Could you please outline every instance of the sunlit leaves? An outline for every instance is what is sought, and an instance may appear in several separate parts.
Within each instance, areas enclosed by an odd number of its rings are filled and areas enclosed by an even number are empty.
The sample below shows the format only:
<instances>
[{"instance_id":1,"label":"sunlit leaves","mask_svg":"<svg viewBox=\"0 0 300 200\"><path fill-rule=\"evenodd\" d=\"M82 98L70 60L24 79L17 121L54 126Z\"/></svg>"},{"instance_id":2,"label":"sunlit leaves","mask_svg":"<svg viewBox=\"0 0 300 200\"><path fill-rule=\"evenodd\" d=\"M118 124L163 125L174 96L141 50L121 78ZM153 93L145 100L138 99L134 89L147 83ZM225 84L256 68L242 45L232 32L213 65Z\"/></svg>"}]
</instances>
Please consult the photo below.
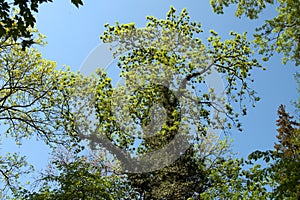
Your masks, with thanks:
<instances>
[{"instance_id":1,"label":"sunlit leaves","mask_svg":"<svg viewBox=\"0 0 300 200\"><path fill-rule=\"evenodd\" d=\"M259 18L258 17L259 13L264 9L265 9L267 5L272 4L275 2L272 0L210 0L210 3L213 9L213 11L219 14L223 14L224 11L223 11L225 7L227 7L231 4L235 4L237 5L236 16L239 17L240 17L245 14L245 15L251 19Z\"/></svg>"},{"instance_id":2,"label":"sunlit leaves","mask_svg":"<svg viewBox=\"0 0 300 200\"><path fill-rule=\"evenodd\" d=\"M0 154L0 185L2 192L2 198L4 198L6 194L10 194L10 192L16 193L18 190L22 188L21 178L25 175L31 173L33 170L33 166L31 166L27 163L26 159L27 158L16 153L8 153L4 156ZM8 198L9 196L5 197Z\"/></svg>"},{"instance_id":3,"label":"sunlit leaves","mask_svg":"<svg viewBox=\"0 0 300 200\"><path fill-rule=\"evenodd\" d=\"M247 40L246 33L241 34L233 32L230 33L231 38L223 41L216 31L210 30L211 35L204 43L201 37L202 30L200 23L191 21L185 8L178 15L175 8L171 7L165 19L158 19L152 16L148 16L145 28L137 28L134 23L125 24L105 25L106 30L100 38L107 43L112 43L112 47L115 57L119 59L118 66L121 70L120 77L125 78L125 86L113 88L106 74L100 78L97 94L97 111L100 122L100 129L107 134L112 141L120 147L134 153L137 148L136 155L142 155L161 148L171 141L178 130L182 132L195 132L196 137L192 140L194 145L191 149L191 154L198 157L187 155L186 162L191 164L193 159L199 160L198 167L204 167L200 160L205 156L209 157L218 153L207 150L211 135L208 131L209 127L224 129L234 126L241 130L241 125L238 121L239 114L234 103L238 103L242 114L246 114L247 109L245 100L249 98L252 103L259 100L255 93L249 86L251 79L251 73L254 68L262 68L254 57L251 48L251 43ZM171 167L166 167L163 172L145 174L140 176L130 175L133 184L136 184L137 189L154 198L156 192L155 188L147 187L142 184L158 184L163 188L172 183L164 183L156 179L163 175L166 179L171 178L171 173L184 174L184 164L180 161ZM151 109L152 105L163 105L164 111L159 121L165 121L161 126L161 130L153 132L153 136L146 138L142 135L137 139L133 136L138 129L131 128L130 123L144 127L151 124ZM221 99L217 97L213 88L204 89L206 76L214 69L224 78L225 88L228 104L220 105ZM171 198L172 189L160 189L160 198L165 195ZM175 198L190 197L189 191L193 187L189 185L183 193ZM218 115L212 116L212 111L225 114L227 122ZM123 113L127 113L125 122L120 119ZM112 108L120 114L114 116ZM190 88L195 91L196 95L188 90ZM183 167L181 172L178 168ZM176 168L175 172L170 171ZM215 147L219 150L223 148ZM206 177L202 177L204 182ZM188 181L184 183L188 185Z\"/></svg>"},{"instance_id":4,"label":"sunlit leaves","mask_svg":"<svg viewBox=\"0 0 300 200\"><path fill-rule=\"evenodd\" d=\"M204 83L205 76L214 67L220 74L224 74L227 82L226 93L230 100L242 103L248 95L254 102L260 99L253 95L256 93L248 87L248 81L254 81L250 79L252 69L260 66L257 60L253 58L250 43L247 41L246 34L230 33L233 38L223 41L221 39L215 31L211 30L211 35L208 39L209 45L206 47L199 37L202 31L200 23L191 21L185 8L177 17L175 9L172 6L167 15L166 19L158 19L152 16L147 16L148 22L145 28L137 28L133 23L120 25L118 22L115 26L105 25L107 29L101 37L104 42L115 42L118 46L115 52L116 56L121 55L118 65L122 70L121 77L132 80L136 77L147 77L148 70L153 77L154 72L160 70L155 66L168 66L172 70L181 74L181 78L188 81L181 86L186 87L186 84L202 93L203 97L207 104L213 104L214 95L199 90L199 85ZM163 69L159 75L168 80L175 79L167 73L167 68L161 67ZM238 114L224 110L221 111L228 113L229 118L233 119ZM246 107L241 105L244 114L246 114ZM143 66L149 66L147 69L137 70ZM203 117L208 118L207 112L203 112ZM202 97L198 98L202 103ZM170 81L167 85L173 84ZM147 102L146 105L140 104L147 107Z\"/></svg>"},{"instance_id":5,"label":"sunlit leaves","mask_svg":"<svg viewBox=\"0 0 300 200\"><path fill-rule=\"evenodd\" d=\"M300 13L300 6L298 0L280 0L275 4L278 15L271 19L266 20L264 24L260 27L256 29L255 38L254 42L259 48L259 54L263 55L263 60L268 61L269 57L273 55L274 51L283 54L282 61L285 65L288 61L292 61L297 67L300 63L299 58L299 40L300 21L299 23ZM224 8L232 4L237 4L236 16L240 17L244 14L251 19L258 18L263 9L273 8L268 4L274 4L274 0L245 0L241 1L233 0L226 0L221 1L211 0L211 4L214 11L219 14L223 13Z\"/></svg>"},{"instance_id":6,"label":"sunlit leaves","mask_svg":"<svg viewBox=\"0 0 300 200\"><path fill-rule=\"evenodd\" d=\"M11 39L1 38L0 55L0 123L2 128L1 139L3 140L5 136L15 140L17 145L21 145L23 140L33 138L40 139L50 146L60 144L69 145L73 142L78 142L78 138L72 137L75 131L74 126L74 120L72 112L72 100L71 95L74 91L74 87L77 75L68 69L64 70L57 70L55 62L43 59L41 53L37 50L33 48L27 48L23 50L21 45ZM0 164L4 172L0 175L1 179L7 180L4 184L8 185L12 184L10 187L11 191L15 186L18 179L16 176L21 173L18 169L22 169L26 165L26 161L24 157L19 158L15 156L1 159ZM35 41L38 43L43 43L42 36ZM5 171L5 167L12 170L10 171ZM36 30L30 30L31 32Z\"/></svg>"},{"instance_id":7,"label":"sunlit leaves","mask_svg":"<svg viewBox=\"0 0 300 200\"><path fill-rule=\"evenodd\" d=\"M2 49L1 57L0 82L0 118L1 122L9 125L7 133L14 137L17 141L25 137L30 137L35 133L41 138L48 142L55 141L56 136L50 133L55 130L63 131L56 135L58 136L64 132L67 134L72 131L71 124L65 123L71 121L70 107L70 95L73 89L75 75L68 71L63 71L57 70L55 62L45 60L37 50L33 49L27 49L23 52L20 46L9 40L5 42L11 45Z\"/></svg>"}]
</instances>

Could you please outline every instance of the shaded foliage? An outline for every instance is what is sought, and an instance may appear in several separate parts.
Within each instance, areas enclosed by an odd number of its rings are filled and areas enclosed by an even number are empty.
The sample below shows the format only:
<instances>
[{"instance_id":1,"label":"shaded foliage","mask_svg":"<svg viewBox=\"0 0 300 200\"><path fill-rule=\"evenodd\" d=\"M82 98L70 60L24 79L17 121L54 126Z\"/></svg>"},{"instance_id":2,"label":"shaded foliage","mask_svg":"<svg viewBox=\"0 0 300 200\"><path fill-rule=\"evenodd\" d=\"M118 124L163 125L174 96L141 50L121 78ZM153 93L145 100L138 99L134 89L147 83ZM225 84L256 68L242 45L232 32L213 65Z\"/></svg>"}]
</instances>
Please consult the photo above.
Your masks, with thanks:
<instances>
[{"instance_id":1,"label":"shaded foliage","mask_svg":"<svg viewBox=\"0 0 300 200\"><path fill-rule=\"evenodd\" d=\"M13 1L1 0L0 3L0 15L1 19L0 26L0 38L9 38L15 40L13 41L21 40L23 48L29 46L34 43L33 34L29 30L29 28L34 28L36 21L36 17L35 19L34 13L38 13L39 7L42 3L46 3L53 2L53 0L17 0ZM76 7L78 7L83 4L82 0L70 0Z\"/></svg>"},{"instance_id":2,"label":"shaded foliage","mask_svg":"<svg viewBox=\"0 0 300 200\"><path fill-rule=\"evenodd\" d=\"M75 150L75 154L69 155L73 151L69 149L63 152L59 151L54 156L53 160L49 164L48 170L42 175L41 179L37 181L40 186L38 191L32 192L28 190L19 191L17 195L18 198L31 200L58 199L64 200L65 199L92 199L96 200L101 199L121 199L126 195L125 190L126 186L120 178L113 174L108 174L105 167L102 164L101 159L95 159L91 160L88 156L78 156Z\"/></svg>"}]
</instances>

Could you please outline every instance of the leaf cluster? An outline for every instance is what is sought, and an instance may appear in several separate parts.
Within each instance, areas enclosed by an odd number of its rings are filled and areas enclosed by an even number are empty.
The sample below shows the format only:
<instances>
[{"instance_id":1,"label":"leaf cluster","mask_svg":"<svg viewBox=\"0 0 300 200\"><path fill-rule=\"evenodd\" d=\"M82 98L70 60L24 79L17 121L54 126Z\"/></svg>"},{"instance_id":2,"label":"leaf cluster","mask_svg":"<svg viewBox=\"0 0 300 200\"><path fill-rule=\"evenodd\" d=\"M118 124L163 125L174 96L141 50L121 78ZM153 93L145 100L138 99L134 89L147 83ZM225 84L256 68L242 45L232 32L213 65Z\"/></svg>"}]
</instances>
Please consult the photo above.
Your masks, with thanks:
<instances>
[{"instance_id":1,"label":"leaf cluster","mask_svg":"<svg viewBox=\"0 0 300 200\"><path fill-rule=\"evenodd\" d=\"M53 0L17 0L13 1L1 0L0 3L0 14L1 18L0 27L0 38L10 38L16 41L21 39L21 41L23 48L28 47L34 43L33 35L31 31L29 31L30 28L34 28L36 21L36 17L35 19L34 13L38 13L40 4L53 2ZM82 0L71 0L72 4L78 7L83 4Z\"/></svg>"},{"instance_id":2,"label":"leaf cluster","mask_svg":"<svg viewBox=\"0 0 300 200\"><path fill-rule=\"evenodd\" d=\"M258 53L263 55L263 60L266 61L274 54L274 50L275 52L283 54L282 61L285 65L288 61L292 61L297 67L300 63L299 58L299 43L300 45L299 38L300 23L299 20L300 6L298 0L281 0L277 1L269 0L244 0L240 1L234 0L225 0L220 1L212 0L210 2L214 12L222 15L224 8L232 4L237 5L236 14L237 17L242 17L240 16L245 15L251 19L256 19L263 10L269 8L271 9L271 6L273 3L276 8L278 14L272 19L266 20L264 24L256 29L256 33L254 35L255 38L254 43L259 49Z\"/></svg>"}]
</instances>

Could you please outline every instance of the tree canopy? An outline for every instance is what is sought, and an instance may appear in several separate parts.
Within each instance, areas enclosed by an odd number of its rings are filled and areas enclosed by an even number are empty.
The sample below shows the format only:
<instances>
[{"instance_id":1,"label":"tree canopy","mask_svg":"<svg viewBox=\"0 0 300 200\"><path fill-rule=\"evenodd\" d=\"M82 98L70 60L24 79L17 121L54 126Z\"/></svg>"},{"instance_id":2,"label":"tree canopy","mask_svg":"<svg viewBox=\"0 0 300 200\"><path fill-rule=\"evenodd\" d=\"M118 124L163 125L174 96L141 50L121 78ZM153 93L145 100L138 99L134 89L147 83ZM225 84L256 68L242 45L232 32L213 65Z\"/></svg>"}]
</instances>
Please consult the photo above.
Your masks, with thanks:
<instances>
[{"instance_id":1,"label":"tree canopy","mask_svg":"<svg viewBox=\"0 0 300 200\"><path fill-rule=\"evenodd\" d=\"M300 199L300 182L299 165L300 141L299 116L293 116L287 112L284 104L278 107L277 134L277 141L273 148L265 151L255 150L246 158L238 158L232 148L229 134L234 129L243 131L240 119L253 106L260 100L252 86L254 69L264 70L254 53L255 45L260 47L259 53L263 55L265 60L276 51L283 54L283 62L290 60L299 66L299 11L299 6L296 1L277 1L278 15L256 30L254 41L250 41L246 33L229 32L228 36L221 36L214 30L204 30L200 22L192 21L186 8L178 12L172 5L163 20L149 15L144 27L138 27L133 23L104 24L105 30L100 37L103 43L109 43L116 60L120 80L117 84L105 69L98 69L93 75L86 77L79 73L71 71L69 67L59 68L55 62L45 59L34 44L44 45L44 37L34 28L35 20L33 13L38 12L39 4L53 2L50 0L1 2L0 55L0 125L5 128L0 140L5 136L14 140L17 145L22 145L23 140L36 138L42 141L52 149L52 155L47 168L39 173L34 172L34 166L27 162L26 157L17 153L9 152L0 155L0 198L9 199L146 199ZM217 1L211 0L212 9L219 14L223 13L224 8L232 4L237 4L236 16L240 17L244 15L252 19L258 18L263 10L275 3L271 1L239 1L233 0ZM208 76L218 76L225 85L221 93L214 88L206 85ZM37 175L32 183L24 184L23 177L33 172ZM84 3L80 0L71 0L73 4L78 7ZM299 100L294 106L299 110ZM296 79L299 83L299 74L295 74Z\"/></svg>"}]
</instances>

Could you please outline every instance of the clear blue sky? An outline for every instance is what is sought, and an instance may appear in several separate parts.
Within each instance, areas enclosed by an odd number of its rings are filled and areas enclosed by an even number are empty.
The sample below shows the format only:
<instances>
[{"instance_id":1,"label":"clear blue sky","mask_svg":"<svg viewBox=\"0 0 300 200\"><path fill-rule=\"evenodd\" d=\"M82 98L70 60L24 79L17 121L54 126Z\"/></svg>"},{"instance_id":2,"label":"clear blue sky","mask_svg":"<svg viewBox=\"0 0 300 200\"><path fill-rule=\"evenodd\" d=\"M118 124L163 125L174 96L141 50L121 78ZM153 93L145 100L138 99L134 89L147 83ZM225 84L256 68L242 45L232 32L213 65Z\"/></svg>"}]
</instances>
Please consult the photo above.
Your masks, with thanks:
<instances>
[{"instance_id":1,"label":"clear blue sky","mask_svg":"<svg viewBox=\"0 0 300 200\"><path fill-rule=\"evenodd\" d=\"M141 27L145 25L145 16L152 15L158 18L164 18L171 4L179 11L183 8L187 8L192 20L198 21L202 23L204 31L208 32L211 28L215 30L224 38L228 37L229 31L233 30L239 32L247 31L251 35L256 27L263 23L263 19L269 18L275 14L275 11L271 9L264 12L260 20L252 21L245 19L247 18L235 19L233 9L226 9L226 15L217 15L212 12L209 1L189 0L185 1L179 0L153 0L149 1L133 0L113 0L107 1L99 0L95 1L89 0L84 2L84 6L78 9L68 1L58 0L53 3L44 4L37 15L37 27L41 33L47 36L48 45L40 49L44 57L51 60L55 60L59 66L68 65L75 71L79 69L81 65L91 50L101 43L99 36L104 30L103 24L108 23L112 24L117 21L124 23L135 22L137 26ZM290 102L297 99L299 95L296 92L296 86L293 76L297 69L290 62L283 67L279 55L275 55L268 63L264 63L265 71L256 70L253 74L255 81L252 86L258 93L261 99L256 108L250 108L248 115L241 119L244 132L232 131L231 137L235 140L234 145L234 151L239 152L241 156L246 156L251 152L257 149L263 150L272 148L276 138L276 129L277 109L280 104L287 105L288 110L292 112L293 108ZM37 143L38 147L31 144L24 145L23 150L30 152L30 156L29 161L43 165L47 162L47 158L44 154L45 150L42 145Z\"/></svg>"}]
</instances>

